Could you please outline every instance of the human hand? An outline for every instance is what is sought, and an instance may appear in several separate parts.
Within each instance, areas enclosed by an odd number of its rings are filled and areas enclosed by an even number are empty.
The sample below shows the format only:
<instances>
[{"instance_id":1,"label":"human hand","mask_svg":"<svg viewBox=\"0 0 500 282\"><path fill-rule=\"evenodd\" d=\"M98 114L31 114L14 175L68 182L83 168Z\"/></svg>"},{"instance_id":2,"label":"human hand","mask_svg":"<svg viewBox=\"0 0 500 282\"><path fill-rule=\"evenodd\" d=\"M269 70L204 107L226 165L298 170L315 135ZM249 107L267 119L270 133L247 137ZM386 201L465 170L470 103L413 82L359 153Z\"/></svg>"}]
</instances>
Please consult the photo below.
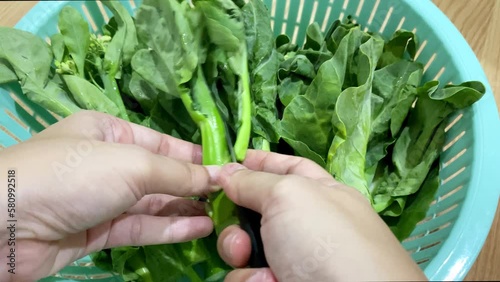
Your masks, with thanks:
<instances>
[{"instance_id":1,"label":"human hand","mask_svg":"<svg viewBox=\"0 0 500 282\"><path fill-rule=\"evenodd\" d=\"M218 184L223 187L229 198L237 204L254 210L262 214L261 231L265 254L270 268L254 269L245 268L232 271L226 278L226 282L257 281L317 281L400 280L427 280L423 273L406 252L387 226L374 211L368 201L356 190L335 181L331 175L313 162L300 158L256 151L250 151L244 164L248 169L241 165L231 164L223 167L216 177ZM250 240L247 234L236 226L231 226L224 230L219 238L218 245L219 252L224 260L235 267L245 267L250 254Z\"/></svg>"},{"instance_id":2,"label":"human hand","mask_svg":"<svg viewBox=\"0 0 500 282\"><path fill-rule=\"evenodd\" d=\"M201 148L197 146L131 123L98 112L81 112L59 122L25 142L6 149L0 153L0 183L7 183L7 169L15 169L17 174L16 205L16 274L8 276L6 255L9 247L6 240L0 241L0 281L32 281L52 274L71 262L92 252L111 247L181 242L209 235L213 228L210 218L204 215L204 204L181 197L203 195L209 191L209 172L204 166L192 164L201 162ZM7 211L7 193L1 193L0 210ZM0 237L5 239L7 229L1 228ZM6 212L0 213L2 222L6 222Z\"/></svg>"}]
</instances>

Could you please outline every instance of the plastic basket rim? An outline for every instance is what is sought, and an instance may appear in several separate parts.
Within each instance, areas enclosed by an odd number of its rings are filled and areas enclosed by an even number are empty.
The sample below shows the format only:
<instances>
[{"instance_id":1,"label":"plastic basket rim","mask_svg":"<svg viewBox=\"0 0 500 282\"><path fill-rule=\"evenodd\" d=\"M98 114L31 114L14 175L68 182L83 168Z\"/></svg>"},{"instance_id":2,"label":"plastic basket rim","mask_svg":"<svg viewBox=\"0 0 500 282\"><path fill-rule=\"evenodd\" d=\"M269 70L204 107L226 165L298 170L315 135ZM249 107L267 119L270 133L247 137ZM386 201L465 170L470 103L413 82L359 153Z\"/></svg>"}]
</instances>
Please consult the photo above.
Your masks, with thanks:
<instances>
[{"instance_id":1,"label":"plastic basket rim","mask_svg":"<svg viewBox=\"0 0 500 282\"><path fill-rule=\"evenodd\" d=\"M418 1L404 0L429 24L441 27L434 30L438 37L443 38L442 42L448 50L457 50L458 55L452 57L453 63L457 65L460 71L461 81L472 80L479 80L484 83L487 90L486 95L471 108L473 115L473 142L472 146L475 154L471 167L470 187L462 205L460 215L455 222L450 234L439 251L427 267L434 274L427 277L431 280L463 280L474 263L482 248L491 228L494 218L498 203L499 193L498 185L500 178L492 165L500 156L497 150L495 153L495 140L500 140L500 123L492 90L485 73L473 50L458 29L440 9L432 1ZM456 246L460 246L461 253L457 250ZM487 124L490 129L485 128ZM481 178L477 176L481 173Z\"/></svg>"},{"instance_id":2,"label":"plastic basket rim","mask_svg":"<svg viewBox=\"0 0 500 282\"><path fill-rule=\"evenodd\" d=\"M471 107L473 118L473 142L472 146L475 153L471 166L470 187L464 200L459 215L443 245L425 268L424 272L429 280L463 280L474 263L482 248L491 228L495 215L500 194L500 190L497 183L500 183L500 176L491 164L500 158L499 152L494 150L496 140L500 140L500 122L496 104L491 87L482 67L473 50L458 29L444 13L430 0L400 0L405 3L429 25L440 27L433 30L446 49L456 50L456 56L451 56L452 63L458 66L461 81L472 80L480 80L485 86L487 91L483 98ZM30 18L39 18L47 15L40 15L39 9L60 10L68 1L40 1L29 11L22 18L14 27L25 31L36 32ZM86 1L70 1L83 3ZM481 174L481 179L476 175Z\"/></svg>"}]
</instances>

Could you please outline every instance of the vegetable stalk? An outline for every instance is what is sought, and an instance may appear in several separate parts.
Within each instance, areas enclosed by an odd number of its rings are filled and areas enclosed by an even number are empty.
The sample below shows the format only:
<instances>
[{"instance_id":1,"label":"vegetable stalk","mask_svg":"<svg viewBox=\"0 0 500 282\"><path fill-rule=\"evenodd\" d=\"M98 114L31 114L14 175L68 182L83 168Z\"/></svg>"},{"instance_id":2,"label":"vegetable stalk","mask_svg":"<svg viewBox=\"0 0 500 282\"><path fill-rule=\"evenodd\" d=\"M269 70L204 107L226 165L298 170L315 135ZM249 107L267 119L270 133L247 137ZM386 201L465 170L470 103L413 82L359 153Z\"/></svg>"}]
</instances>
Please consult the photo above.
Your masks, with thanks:
<instances>
[{"instance_id":1,"label":"vegetable stalk","mask_svg":"<svg viewBox=\"0 0 500 282\"><path fill-rule=\"evenodd\" d=\"M245 55L243 60L242 73L240 77L240 86L241 88L239 97L239 119L240 125L237 136L234 146L234 150L236 157L237 161L243 161L245 157L248 148L251 132L251 126L252 128L251 119L252 105L250 87L250 81L248 69L248 64L247 59ZM241 53L246 54L246 51Z\"/></svg>"},{"instance_id":2,"label":"vegetable stalk","mask_svg":"<svg viewBox=\"0 0 500 282\"><path fill-rule=\"evenodd\" d=\"M119 88L116 81L115 76L116 72L106 72L103 68L98 66L102 66L102 59L96 56L95 59L95 65L97 66L99 75L103 83L104 87L104 93L109 99L115 103L119 110L119 117L125 120L130 121L128 114L120 94Z\"/></svg>"},{"instance_id":3,"label":"vegetable stalk","mask_svg":"<svg viewBox=\"0 0 500 282\"><path fill-rule=\"evenodd\" d=\"M145 282L153 282L150 271L149 270L141 259L140 260L138 256L132 256L129 261L130 266L133 268L135 273L140 276L142 280L140 281Z\"/></svg>"},{"instance_id":4,"label":"vegetable stalk","mask_svg":"<svg viewBox=\"0 0 500 282\"><path fill-rule=\"evenodd\" d=\"M198 69L192 80L192 96L189 89L184 89L181 94L181 98L192 119L200 129L201 133L203 148L202 154L204 165L222 165L231 161L225 136L225 128L223 120L212 97L210 90L207 85L201 68Z\"/></svg>"}]
</instances>

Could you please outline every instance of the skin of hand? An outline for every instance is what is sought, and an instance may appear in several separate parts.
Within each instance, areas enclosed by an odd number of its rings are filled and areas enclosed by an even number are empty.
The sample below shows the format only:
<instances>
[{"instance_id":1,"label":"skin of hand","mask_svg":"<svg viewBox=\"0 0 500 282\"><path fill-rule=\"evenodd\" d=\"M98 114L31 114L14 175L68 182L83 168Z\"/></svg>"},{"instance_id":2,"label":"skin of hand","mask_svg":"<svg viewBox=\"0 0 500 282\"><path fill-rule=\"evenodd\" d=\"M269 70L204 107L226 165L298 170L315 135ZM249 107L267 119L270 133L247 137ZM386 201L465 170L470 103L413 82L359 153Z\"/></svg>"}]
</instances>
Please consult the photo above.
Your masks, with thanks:
<instances>
[{"instance_id":1,"label":"skin of hand","mask_svg":"<svg viewBox=\"0 0 500 282\"><path fill-rule=\"evenodd\" d=\"M212 221L204 212L203 204L184 197L206 194L213 189L210 183L210 167L201 166L201 148L197 146L102 113L82 111L59 122L24 142L0 151L0 183L7 183L7 170L16 169L16 274L8 274L8 250L12 247L7 244L8 231L5 227L0 230L0 281L34 281L54 273L71 262L92 252L111 247L181 242L209 235L213 229ZM1 223L7 221L7 192L0 194Z\"/></svg>"},{"instance_id":2,"label":"skin of hand","mask_svg":"<svg viewBox=\"0 0 500 282\"><path fill-rule=\"evenodd\" d=\"M244 268L250 255L250 239L244 231L235 226L230 226L223 231L218 241L218 249L221 256L227 263L237 268L227 275L225 282L256 281L264 282L277 281L295 282L302 281L419 281L427 279L383 221L376 213L366 199L356 190L341 184L322 168L311 161L300 158L256 151L250 151L243 165L233 164L224 166L214 179L235 203L258 212L262 215L261 232L266 258L270 267L258 269Z\"/></svg>"}]
</instances>

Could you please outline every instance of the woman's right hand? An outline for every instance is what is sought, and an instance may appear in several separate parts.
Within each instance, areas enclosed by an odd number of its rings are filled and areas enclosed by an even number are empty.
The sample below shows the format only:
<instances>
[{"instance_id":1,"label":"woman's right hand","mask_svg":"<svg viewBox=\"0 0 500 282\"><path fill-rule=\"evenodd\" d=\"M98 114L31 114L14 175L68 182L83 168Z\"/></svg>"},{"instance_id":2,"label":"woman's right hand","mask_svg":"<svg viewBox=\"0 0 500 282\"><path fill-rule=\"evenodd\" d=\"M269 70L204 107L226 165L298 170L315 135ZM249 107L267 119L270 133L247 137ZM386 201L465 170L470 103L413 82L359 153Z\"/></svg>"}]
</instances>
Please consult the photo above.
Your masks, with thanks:
<instances>
[{"instance_id":1,"label":"woman's right hand","mask_svg":"<svg viewBox=\"0 0 500 282\"><path fill-rule=\"evenodd\" d=\"M227 276L226 281L303 281L414 280L426 280L425 276L404 249L381 218L376 214L369 203L357 190L339 183L327 172L311 161L301 158L257 151L249 151L244 165L232 164L224 166L218 175L216 181L236 204L246 207L258 212L262 215L261 232L266 257L270 268L255 269L245 268L250 255L250 239L244 231L236 226L230 226L223 231L219 239L218 248L222 258L229 264L237 268Z\"/></svg>"}]
</instances>

